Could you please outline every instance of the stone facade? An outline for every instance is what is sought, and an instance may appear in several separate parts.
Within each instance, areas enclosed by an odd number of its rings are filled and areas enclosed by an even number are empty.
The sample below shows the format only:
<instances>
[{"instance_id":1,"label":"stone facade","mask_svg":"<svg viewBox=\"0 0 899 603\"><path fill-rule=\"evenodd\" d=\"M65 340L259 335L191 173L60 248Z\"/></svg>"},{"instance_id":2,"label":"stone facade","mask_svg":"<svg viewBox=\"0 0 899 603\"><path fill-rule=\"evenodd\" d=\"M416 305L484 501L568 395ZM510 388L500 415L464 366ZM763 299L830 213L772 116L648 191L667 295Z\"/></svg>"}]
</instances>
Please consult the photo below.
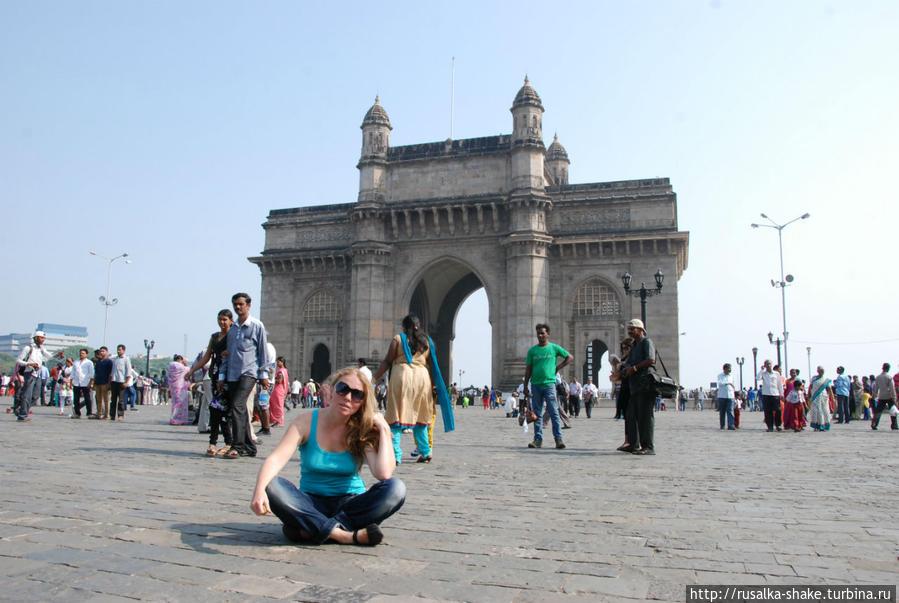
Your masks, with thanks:
<instances>
[{"instance_id":1,"label":"stone facade","mask_svg":"<svg viewBox=\"0 0 899 603\"><path fill-rule=\"evenodd\" d=\"M390 121L378 98L363 119L359 193L356 203L273 210L265 223L266 241L262 255L249 259L260 267L262 278L261 316L279 353L287 357L291 374L318 379L360 357L377 366L406 313L415 312L435 342L445 378L453 375L452 346L456 313L464 300L482 286L487 292L492 338L492 384L506 389L521 382L526 352L535 343L534 324L549 322L553 340L573 352L576 360L566 376L584 378L588 346L597 357L625 336L624 322L640 313L640 300L624 295L620 275L630 272L637 288L660 268L667 277L661 294L648 303L647 327L673 376L679 371L677 282L688 264L688 233L677 231L676 195L667 178L572 185L568 183L569 157L556 137L547 150L542 140L542 102L526 78L512 105L513 134L394 147L389 145ZM595 361L591 369L597 384L608 383Z\"/></svg>"}]
</instances>

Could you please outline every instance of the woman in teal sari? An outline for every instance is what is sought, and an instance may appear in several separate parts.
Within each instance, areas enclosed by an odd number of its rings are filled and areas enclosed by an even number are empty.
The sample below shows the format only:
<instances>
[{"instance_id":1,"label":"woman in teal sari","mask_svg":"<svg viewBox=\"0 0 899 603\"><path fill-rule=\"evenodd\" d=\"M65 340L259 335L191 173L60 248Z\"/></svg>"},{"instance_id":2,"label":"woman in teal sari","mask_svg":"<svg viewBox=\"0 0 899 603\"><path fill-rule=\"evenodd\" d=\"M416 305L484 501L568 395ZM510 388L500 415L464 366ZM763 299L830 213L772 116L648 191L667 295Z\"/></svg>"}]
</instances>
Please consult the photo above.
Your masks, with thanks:
<instances>
[{"instance_id":1,"label":"woman in teal sari","mask_svg":"<svg viewBox=\"0 0 899 603\"><path fill-rule=\"evenodd\" d=\"M825 369L821 366L817 366L817 376L812 379L809 387L808 400L809 406L808 417L807 415L809 425L816 431L830 431L831 421L830 398L832 394L831 380L824 377Z\"/></svg>"}]
</instances>

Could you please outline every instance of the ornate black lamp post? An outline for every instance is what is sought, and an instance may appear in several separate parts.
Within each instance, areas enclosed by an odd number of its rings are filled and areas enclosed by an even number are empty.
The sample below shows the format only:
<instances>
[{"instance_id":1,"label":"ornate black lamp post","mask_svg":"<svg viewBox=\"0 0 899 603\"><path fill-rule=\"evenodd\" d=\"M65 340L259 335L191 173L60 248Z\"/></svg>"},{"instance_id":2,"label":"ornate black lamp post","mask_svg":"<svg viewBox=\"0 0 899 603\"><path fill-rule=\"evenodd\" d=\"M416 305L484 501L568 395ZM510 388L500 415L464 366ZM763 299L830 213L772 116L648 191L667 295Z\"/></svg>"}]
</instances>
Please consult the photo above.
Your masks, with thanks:
<instances>
[{"instance_id":1,"label":"ornate black lamp post","mask_svg":"<svg viewBox=\"0 0 899 603\"><path fill-rule=\"evenodd\" d=\"M779 337L775 339L772 332L769 332L768 335L769 343L777 345L777 364L780 365L781 369L784 370L784 368L781 364L781 346L785 341Z\"/></svg>"},{"instance_id":2,"label":"ornate black lamp post","mask_svg":"<svg viewBox=\"0 0 899 603\"><path fill-rule=\"evenodd\" d=\"M745 361L745 357L737 357L736 362L740 368L740 389L742 392L743 388L743 365Z\"/></svg>"},{"instance_id":3,"label":"ornate black lamp post","mask_svg":"<svg viewBox=\"0 0 899 603\"><path fill-rule=\"evenodd\" d=\"M645 327L647 322L646 315L646 304L649 297L660 294L663 286L664 276L660 268L654 275L656 286L654 290L646 289L645 282L641 282L641 288L638 290L630 290L632 277L627 271L622 277L622 282L626 295L639 296L641 301L641 318Z\"/></svg>"},{"instance_id":4,"label":"ornate black lamp post","mask_svg":"<svg viewBox=\"0 0 899 603\"><path fill-rule=\"evenodd\" d=\"M146 369L145 376L149 378L150 374L149 368L150 362L150 352L155 345L155 341L145 339L143 343L147 351L146 364Z\"/></svg>"}]
</instances>

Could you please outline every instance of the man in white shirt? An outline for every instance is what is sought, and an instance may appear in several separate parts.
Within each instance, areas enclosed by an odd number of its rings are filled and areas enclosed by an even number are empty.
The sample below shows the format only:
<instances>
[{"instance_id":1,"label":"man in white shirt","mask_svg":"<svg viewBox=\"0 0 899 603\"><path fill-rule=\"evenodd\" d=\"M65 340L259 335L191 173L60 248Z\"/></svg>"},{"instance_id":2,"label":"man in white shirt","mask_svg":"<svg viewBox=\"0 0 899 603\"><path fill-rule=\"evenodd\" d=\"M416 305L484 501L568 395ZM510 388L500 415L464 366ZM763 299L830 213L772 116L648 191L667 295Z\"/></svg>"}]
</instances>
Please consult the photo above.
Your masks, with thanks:
<instances>
[{"instance_id":1,"label":"man in white shirt","mask_svg":"<svg viewBox=\"0 0 899 603\"><path fill-rule=\"evenodd\" d=\"M93 385L94 369L94 365L88 358L88 350L82 347L79 351L79 359L74 361L71 372L71 378L74 392L73 403L73 412L72 419L81 419L81 408L86 405L88 417L93 414L91 391Z\"/></svg>"},{"instance_id":2,"label":"man in white shirt","mask_svg":"<svg viewBox=\"0 0 899 603\"><path fill-rule=\"evenodd\" d=\"M781 400L784 391L782 375L772 369L772 360L766 359L760 372L757 380L761 382L761 392L765 421L768 433L774 431L775 426L777 431L781 431L782 416L781 407Z\"/></svg>"},{"instance_id":3,"label":"man in white shirt","mask_svg":"<svg viewBox=\"0 0 899 603\"><path fill-rule=\"evenodd\" d=\"M735 388L732 373L732 367L730 363L723 364L723 372L718 375L717 380L717 402L719 414L719 425L721 430L725 430L725 418L727 430L735 430L734 412L735 400Z\"/></svg>"},{"instance_id":4,"label":"man in white shirt","mask_svg":"<svg viewBox=\"0 0 899 603\"><path fill-rule=\"evenodd\" d=\"M291 383L290 391L292 406L295 410L299 403L302 386L301 381L297 378Z\"/></svg>"},{"instance_id":5,"label":"man in white shirt","mask_svg":"<svg viewBox=\"0 0 899 603\"><path fill-rule=\"evenodd\" d=\"M366 362L363 358L358 358L358 367L360 371L365 375L371 384L372 379L372 375L371 370L367 367Z\"/></svg>"},{"instance_id":6,"label":"man in white shirt","mask_svg":"<svg viewBox=\"0 0 899 603\"><path fill-rule=\"evenodd\" d=\"M569 398L567 411L569 415L576 414L575 409L575 405L577 405L579 411L582 389L581 385L575 377L569 384Z\"/></svg>"},{"instance_id":7,"label":"man in white shirt","mask_svg":"<svg viewBox=\"0 0 899 603\"><path fill-rule=\"evenodd\" d=\"M36 331L33 336L33 343L24 347L17 358L16 371L21 372L24 380L21 388L17 388L14 409L18 423L31 422L29 415L30 408L40 396L41 380L41 370L45 361L55 357L60 358L64 357L64 351L60 350L55 356L43 347L46 336L43 331Z\"/></svg>"},{"instance_id":8,"label":"man in white shirt","mask_svg":"<svg viewBox=\"0 0 899 603\"><path fill-rule=\"evenodd\" d=\"M584 405L584 407L587 418L591 418L592 408L595 402L598 401L598 396L599 392L597 386L593 383L592 376L589 376L587 382L582 389L582 394Z\"/></svg>"},{"instance_id":9,"label":"man in white shirt","mask_svg":"<svg viewBox=\"0 0 899 603\"><path fill-rule=\"evenodd\" d=\"M130 358L125 355L126 347L122 343L117 346L117 355L112 359L113 365L110 380L110 389L111 399L109 413L109 420L114 421L124 421L125 409L125 401L124 390L132 383L132 367L130 362Z\"/></svg>"}]
</instances>

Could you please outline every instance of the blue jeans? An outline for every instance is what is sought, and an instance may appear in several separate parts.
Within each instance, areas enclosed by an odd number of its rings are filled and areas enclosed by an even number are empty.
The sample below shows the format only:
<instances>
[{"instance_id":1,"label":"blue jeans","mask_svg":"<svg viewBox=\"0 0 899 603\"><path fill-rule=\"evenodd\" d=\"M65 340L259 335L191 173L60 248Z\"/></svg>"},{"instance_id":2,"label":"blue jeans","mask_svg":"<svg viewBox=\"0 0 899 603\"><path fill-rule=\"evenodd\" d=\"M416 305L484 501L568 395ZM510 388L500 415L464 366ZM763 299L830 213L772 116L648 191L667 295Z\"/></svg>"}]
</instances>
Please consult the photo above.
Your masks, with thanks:
<instances>
[{"instance_id":1,"label":"blue jeans","mask_svg":"<svg viewBox=\"0 0 899 603\"><path fill-rule=\"evenodd\" d=\"M726 419L726 425L729 429L734 427L734 408L735 400L726 398L717 398L717 405L719 413L719 426L724 429L725 425L725 417Z\"/></svg>"},{"instance_id":2,"label":"blue jeans","mask_svg":"<svg viewBox=\"0 0 899 603\"><path fill-rule=\"evenodd\" d=\"M553 436L557 440L562 439L561 426L555 388L555 384L544 386L538 386L531 383L531 409L537 415L538 420L533 423L534 429L534 441L543 441L543 421L539 419L542 418L544 409L544 401L546 404L546 409L550 416Z\"/></svg>"},{"instance_id":3,"label":"blue jeans","mask_svg":"<svg viewBox=\"0 0 899 603\"><path fill-rule=\"evenodd\" d=\"M301 492L292 482L277 476L268 486L266 490L271 510L283 523L300 529L310 534L310 541L317 544L325 543L336 525L348 531L361 529L372 523L379 524L398 510L405 502L406 488L403 482L395 477L373 484L366 492L356 495L350 494L339 496L323 496Z\"/></svg>"},{"instance_id":4,"label":"blue jeans","mask_svg":"<svg viewBox=\"0 0 899 603\"><path fill-rule=\"evenodd\" d=\"M127 410L129 404L132 409L134 409L136 405L136 401L137 395L136 389L132 386L127 386L124 391L124 405Z\"/></svg>"}]
</instances>

